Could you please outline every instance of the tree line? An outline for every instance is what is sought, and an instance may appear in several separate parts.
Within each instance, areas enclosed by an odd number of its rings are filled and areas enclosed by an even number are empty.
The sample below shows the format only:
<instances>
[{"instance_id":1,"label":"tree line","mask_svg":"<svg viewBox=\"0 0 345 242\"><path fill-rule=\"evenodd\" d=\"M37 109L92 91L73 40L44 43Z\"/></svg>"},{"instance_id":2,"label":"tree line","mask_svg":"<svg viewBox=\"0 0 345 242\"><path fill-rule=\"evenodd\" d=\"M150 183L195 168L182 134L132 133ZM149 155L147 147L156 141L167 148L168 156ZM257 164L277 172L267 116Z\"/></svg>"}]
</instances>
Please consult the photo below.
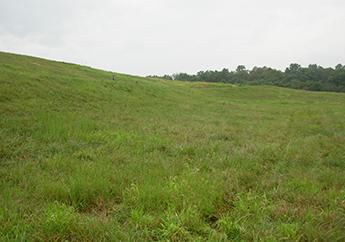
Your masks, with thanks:
<instances>
[{"instance_id":1,"label":"tree line","mask_svg":"<svg viewBox=\"0 0 345 242\"><path fill-rule=\"evenodd\" d=\"M255 67L249 71L243 64L238 66L235 71L230 71L225 68L221 71L215 70L200 71L195 74L181 73L176 73L172 75L166 75L160 76L152 75L147 77L154 78L159 78L169 80L177 80L197 82L199 81L206 82L219 82L237 84L262 85L273 85L283 87L316 91L328 91L345 92L345 66L339 64L333 68L325 68L316 64L312 64L307 67L303 67L300 65L296 63L292 64L283 71L264 66L265 67Z\"/></svg>"}]
</instances>

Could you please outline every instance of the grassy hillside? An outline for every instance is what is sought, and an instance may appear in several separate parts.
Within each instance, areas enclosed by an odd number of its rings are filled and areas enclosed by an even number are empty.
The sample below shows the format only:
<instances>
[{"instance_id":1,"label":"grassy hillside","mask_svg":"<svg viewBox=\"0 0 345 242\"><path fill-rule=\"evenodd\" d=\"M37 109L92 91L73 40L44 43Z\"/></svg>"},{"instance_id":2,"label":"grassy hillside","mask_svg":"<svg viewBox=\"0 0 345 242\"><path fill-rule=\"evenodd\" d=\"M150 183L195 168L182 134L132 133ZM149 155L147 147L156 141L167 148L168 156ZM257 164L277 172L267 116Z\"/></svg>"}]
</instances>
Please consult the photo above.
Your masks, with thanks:
<instances>
[{"instance_id":1,"label":"grassy hillside","mask_svg":"<svg viewBox=\"0 0 345 242\"><path fill-rule=\"evenodd\" d=\"M4 53L0 54L0 241L142 241L146 240L197 241L260 240L345 241L345 93L317 93L264 86L241 86L156 80L117 74L117 80L113 82L111 73L75 65Z\"/></svg>"}]
</instances>

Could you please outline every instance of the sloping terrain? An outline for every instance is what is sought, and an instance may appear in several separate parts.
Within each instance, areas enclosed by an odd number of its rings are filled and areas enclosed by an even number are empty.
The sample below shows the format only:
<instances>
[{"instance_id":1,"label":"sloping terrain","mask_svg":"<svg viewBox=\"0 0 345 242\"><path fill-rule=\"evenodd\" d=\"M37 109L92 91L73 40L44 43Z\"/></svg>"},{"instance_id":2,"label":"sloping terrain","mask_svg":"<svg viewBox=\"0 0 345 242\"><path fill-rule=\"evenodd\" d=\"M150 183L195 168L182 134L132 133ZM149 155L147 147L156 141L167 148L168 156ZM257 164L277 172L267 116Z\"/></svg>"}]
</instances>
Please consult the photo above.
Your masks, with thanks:
<instances>
[{"instance_id":1,"label":"sloping terrain","mask_svg":"<svg viewBox=\"0 0 345 242\"><path fill-rule=\"evenodd\" d=\"M345 93L317 93L266 86L241 86L156 80L118 74L114 82L111 73L87 67L0 52L0 241L143 241L148 240L195 241L262 240L343 241L345 237Z\"/></svg>"}]
</instances>

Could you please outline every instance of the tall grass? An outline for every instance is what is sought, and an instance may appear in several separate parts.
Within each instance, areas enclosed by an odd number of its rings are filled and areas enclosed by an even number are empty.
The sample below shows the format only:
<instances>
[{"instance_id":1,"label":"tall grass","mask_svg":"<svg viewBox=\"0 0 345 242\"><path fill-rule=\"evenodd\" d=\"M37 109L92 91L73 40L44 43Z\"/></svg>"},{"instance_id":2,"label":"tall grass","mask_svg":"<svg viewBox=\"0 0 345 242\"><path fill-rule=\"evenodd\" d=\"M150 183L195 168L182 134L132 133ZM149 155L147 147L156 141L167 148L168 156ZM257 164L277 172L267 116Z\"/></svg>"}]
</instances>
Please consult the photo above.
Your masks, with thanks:
<instances>
[{"instance_id":1,"label":"tall grass","mask_svg":"<svg viewBox=\"0 0 345 242\"><path fill-rule=\"evenodd\" d=\"M7 241L250 241L345 241L345 94L317 93L262 86L253 87L155 80L119 74L114 82L111 73L80 66L9 54L0 53L0 240Z\"/></svg>"}]
</instances>

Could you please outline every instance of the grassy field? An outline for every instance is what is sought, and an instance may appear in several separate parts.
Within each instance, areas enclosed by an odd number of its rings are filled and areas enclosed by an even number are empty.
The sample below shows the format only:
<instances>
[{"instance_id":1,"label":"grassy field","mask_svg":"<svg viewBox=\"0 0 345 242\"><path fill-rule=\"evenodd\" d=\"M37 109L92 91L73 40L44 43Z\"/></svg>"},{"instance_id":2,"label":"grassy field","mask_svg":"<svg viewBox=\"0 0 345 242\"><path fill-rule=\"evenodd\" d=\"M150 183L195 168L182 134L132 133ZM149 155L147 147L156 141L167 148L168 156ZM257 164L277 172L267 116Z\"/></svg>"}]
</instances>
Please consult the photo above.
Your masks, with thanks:
<instances>
[{"instance_id":1,"label":"grassy field","mask_svg":"<svg viewBox=\"0 0 345 242\"><path fill-rule=\"evenodd\" d=\"M118 74L113 82L111 73L82 66L4 53L0 54L0 241L213 241L345 241L345 94L300 91L266 86L235 86L223 84L195 83L157 80Z\"/></svg>"}]
</instances>

